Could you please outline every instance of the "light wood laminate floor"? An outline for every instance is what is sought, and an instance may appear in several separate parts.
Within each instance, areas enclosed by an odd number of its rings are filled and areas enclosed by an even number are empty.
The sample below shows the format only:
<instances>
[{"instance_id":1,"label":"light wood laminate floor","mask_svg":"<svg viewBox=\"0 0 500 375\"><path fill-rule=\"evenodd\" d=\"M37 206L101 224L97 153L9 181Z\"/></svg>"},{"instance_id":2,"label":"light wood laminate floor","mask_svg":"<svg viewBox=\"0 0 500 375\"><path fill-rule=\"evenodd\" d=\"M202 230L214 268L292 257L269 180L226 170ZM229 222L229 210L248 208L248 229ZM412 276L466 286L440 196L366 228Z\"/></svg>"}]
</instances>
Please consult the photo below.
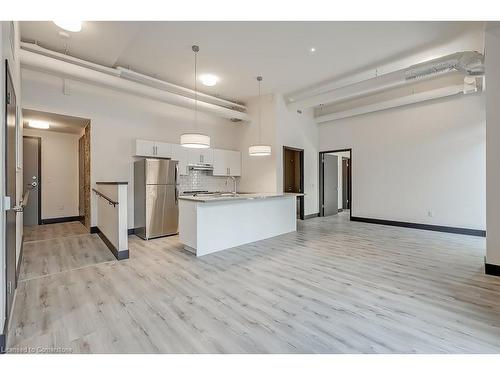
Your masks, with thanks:
<instances>
[{"instance_id":1,"label":"light wood laminate floor","mask_svg":"<svg viewBox=\"0 0 500 375\"><path fill-rule=\"evenodd\" d=\"M77 221L72 222L60 223L55 224L51 224L28 226L24 226L24 241L27 242L51 239L77 235L84 234L88 234L89 230L83 225Z\"/></svg>"},{"instance_id":2,"label":"light wood laminate floor","mask_svg":"<svg viewBox=\"0 0 500 375\"><path fill-rule=\"evenodd\" d=\"M9 337L10 347L69 347L75 352L106 353L500 353L500 278L484 275L484 238L352 222L343 214L334 217L310 219L299 223L297 232L284 235L198 258L184 251L176 236L146 241L133 236L129 238L130 260L108 262L20 282Z\"/></svg>"},{"instance_id":3,"label":"light wood laminate floor","mask_svg":"<svg viewBox=\"0 0 500 375\"><path fill-rule=\"evenodd\" d=\"M116 259L97 234L82 234L80 235L63 237L27 242L24 245L21 269L19 279L24 280L76 269Z\"/></svg>"}]
</instances>

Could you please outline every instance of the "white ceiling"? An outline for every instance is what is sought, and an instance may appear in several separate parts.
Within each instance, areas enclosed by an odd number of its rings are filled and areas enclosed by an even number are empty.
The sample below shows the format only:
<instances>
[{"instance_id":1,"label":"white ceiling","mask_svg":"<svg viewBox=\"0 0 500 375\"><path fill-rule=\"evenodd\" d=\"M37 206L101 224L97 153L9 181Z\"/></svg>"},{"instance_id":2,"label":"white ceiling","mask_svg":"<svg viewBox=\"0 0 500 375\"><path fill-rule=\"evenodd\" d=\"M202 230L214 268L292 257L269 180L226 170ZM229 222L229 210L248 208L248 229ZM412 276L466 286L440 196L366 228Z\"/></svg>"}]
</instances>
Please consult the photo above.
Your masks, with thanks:
<instances>
[{"instance_id":1,"label":"white ceiling","mask_svg":"<svg viewBox=\"0 0 500 375\"><path fill-rule=\"evenodd\" d=\"M288 93L356 71L392 61L455 39L464 34L482 32L485 25L481 22L144 22L84 22L81 33L71 33L70 39L66 40L58 34L59 30L52 22L21 22L22 41L38 41L41 46L60 51L67 46L71 55L108 66L122 66L178 84L193 88L193 56L190 45L196 44L200 46L198 72L217 74L221 80L214 88L201 87L200 91L234 100L244 100L256 94L257 90L256 75L263 75L263 93L274 92ZM317 48L315 53L309 53L311 47Z\"/></svg>"},{"instance_id":2,"label":"white ceiling","mask_svg":"<svg viewBox=\"0 0 500 375\"><path fill-rule=\"evenodd\" d=\"M82 131L89 122L89 119L63 115L52 113L33 110L27 109L23 109L23 127L31 129L28 125L30 120L46 121L50 124L50 128L45 131L51 131L74 134L81 134Z\"/></svg>"}]
</instances>

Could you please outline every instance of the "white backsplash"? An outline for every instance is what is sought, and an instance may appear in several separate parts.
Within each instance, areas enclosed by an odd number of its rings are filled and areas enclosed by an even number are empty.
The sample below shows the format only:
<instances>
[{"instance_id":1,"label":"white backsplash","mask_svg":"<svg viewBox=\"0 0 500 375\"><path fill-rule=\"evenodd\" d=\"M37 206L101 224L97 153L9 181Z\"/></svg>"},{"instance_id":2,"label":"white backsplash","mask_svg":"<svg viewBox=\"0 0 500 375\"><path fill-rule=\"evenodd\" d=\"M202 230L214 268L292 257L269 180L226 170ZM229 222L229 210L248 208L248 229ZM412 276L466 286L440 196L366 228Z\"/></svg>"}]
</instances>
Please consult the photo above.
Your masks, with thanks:
<instances>
[{"instance_id":1,"label":"white backsplash","mask_svg":"<svg viewBox=\"0 0 500 375\"><path fill-rule=\"evenodd\" d=\"M211 171L203 171L189 170L189 174L186 176L183 175L179 176L179 190L181 193L185 191L200 190L206 190L211 192L220 191L225 192L233 190L233 182L231 178L227 177L219 177L213 176ZM237 183L239 179L237 176Z\"/></svg>"}]
</instances>

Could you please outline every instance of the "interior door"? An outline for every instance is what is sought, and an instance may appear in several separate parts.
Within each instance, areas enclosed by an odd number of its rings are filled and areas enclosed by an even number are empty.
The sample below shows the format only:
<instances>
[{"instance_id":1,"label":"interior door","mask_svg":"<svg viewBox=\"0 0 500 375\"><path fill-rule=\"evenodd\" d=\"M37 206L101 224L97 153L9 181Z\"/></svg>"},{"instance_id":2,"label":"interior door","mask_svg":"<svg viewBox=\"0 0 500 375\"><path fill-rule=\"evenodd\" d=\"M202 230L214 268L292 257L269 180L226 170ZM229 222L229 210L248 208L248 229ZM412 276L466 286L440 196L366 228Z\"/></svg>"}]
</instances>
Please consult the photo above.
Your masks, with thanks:
<instances>
[{"instance_id":1,"label":"interior door","mask_svg":"<svg viewBox=\"0 0 500 375\"><path fill-rule=\"evenodd\" d=\"M28 226L41 224L40 195L40 165L41 139L38 137L29 137L25 136L23 139L23 191L28 190L30 191L27 205L24 209L23 220L24 225Z\"/></svg>"},{"instance_id":2,"label":"interior door","mask_svg":"<svg viewBox=\"0 0 500 375\"><path fill-rule=\"evenodd\" d=\"M350 209L350 163L349 158L342 157L342 162L342 208L345 209Z\"/></svg>"},{"instance_id":3,"label":"interior door","mask_svg":"<svg viewBox=\"0 0 500 375\"><path fill-rule=\"evenodd\" d=\"M334 155L324 154L323 159L324 177L323 181L324 185L323 202L323 212L324 216L334 215L338 214L338 157Z\"/></svg>"},{"instance_id":4,"label":"interior door","mask_svg":"<svg viewBox=\"0 0 500 375\"><path fill-rule=\"evenodd\" d=\"M6 123L5 146L6 157L5 158L5 168L6 172L5 181L5 186L6 196L10 197L11 207L17 205L16 198L16 98L8 64L6 60L6 86L5 105ZM16 273L16 211L12 209L6 211L6 291L7 300L6 307L6 316L8 322L15 291Z\"/></svg>"}]
</instances>

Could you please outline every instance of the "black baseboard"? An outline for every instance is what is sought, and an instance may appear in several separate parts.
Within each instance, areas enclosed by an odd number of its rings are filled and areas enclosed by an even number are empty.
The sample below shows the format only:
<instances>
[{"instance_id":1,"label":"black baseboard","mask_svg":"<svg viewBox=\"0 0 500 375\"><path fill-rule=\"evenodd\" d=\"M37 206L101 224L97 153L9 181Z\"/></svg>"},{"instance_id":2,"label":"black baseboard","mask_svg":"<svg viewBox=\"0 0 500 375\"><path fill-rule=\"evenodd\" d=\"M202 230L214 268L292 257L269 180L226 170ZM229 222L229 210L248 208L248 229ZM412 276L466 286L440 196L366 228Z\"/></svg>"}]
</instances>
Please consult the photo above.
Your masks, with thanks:
<instances>
[{"instance_id":1,"label":"black baseboard","mask_svg":"<svg viewBox=\"0 0 500 375\"><path fill-rule=\"evenodd\" d=\"M308 219L316 217L319 217L319 213L316 213L312 214L306 215L305 214L304 219Z\"/></svg>"},{"instance_id":2,"label":"black baseboard","mask_svg":"<svg viewBox=\"0 0 500 375\"><path fill-rule=\"evenodd\" d=\"M113 254L117 260L121 260L128 259L129 257L129 250L124 250L118 251L118 250L105 235L105 234L101 232L98 228L99 227L91 227L91 233L93 234L95 233L99 235L99 236Z\"/></svg>"},{"instance_id":3,"label":"black baseboard","mask_svg":"<svg viewBox=\"0 0 500 375\"><path fill-rule=\"evenodd\" d=\"M62 217L56 218L42 219L41 222L42 225L47 224L51 224L68 222L77 221L81 221L83 217L81 216L71 216L69 217Z\"/></svg>"},{"instance_id":4,"label":"black baseboard","mask_svg":"<svg viewBox=\"0 0 500 375\"><path fill-rule=\"evenodd\" d=\"M99 233L99 229L95 226L90 228L90 232L91 234L98 233ZM128 231L128 235L132 235L135 234L135 228L129 228Z\"/></svg>"},{"instance_id":5,"label":"black baseboard","mask_svg":"<svg viewBox=\"0 0 500 375\"><path fill-rule=\"evenodd\" d=\"M480 230L467 228L453 227L435 225L405 222L387 220L370 218L358 217L352 216L350 221L355 221L383 225L403 227L417 229L434 231L450 233L468 235L483 237L486 237L486 230Z\"/></svg>"},{"instance_id":6,"label":"black baseboard","mask_svg":"<svg viewBox=\"0 0 500 375\"><path fill-rule=\"evenodd\" d=\"M486 274L496 276L500 276L500 265L491 264L485 263L485 272Z\"/></svg>"}]
</instances>

